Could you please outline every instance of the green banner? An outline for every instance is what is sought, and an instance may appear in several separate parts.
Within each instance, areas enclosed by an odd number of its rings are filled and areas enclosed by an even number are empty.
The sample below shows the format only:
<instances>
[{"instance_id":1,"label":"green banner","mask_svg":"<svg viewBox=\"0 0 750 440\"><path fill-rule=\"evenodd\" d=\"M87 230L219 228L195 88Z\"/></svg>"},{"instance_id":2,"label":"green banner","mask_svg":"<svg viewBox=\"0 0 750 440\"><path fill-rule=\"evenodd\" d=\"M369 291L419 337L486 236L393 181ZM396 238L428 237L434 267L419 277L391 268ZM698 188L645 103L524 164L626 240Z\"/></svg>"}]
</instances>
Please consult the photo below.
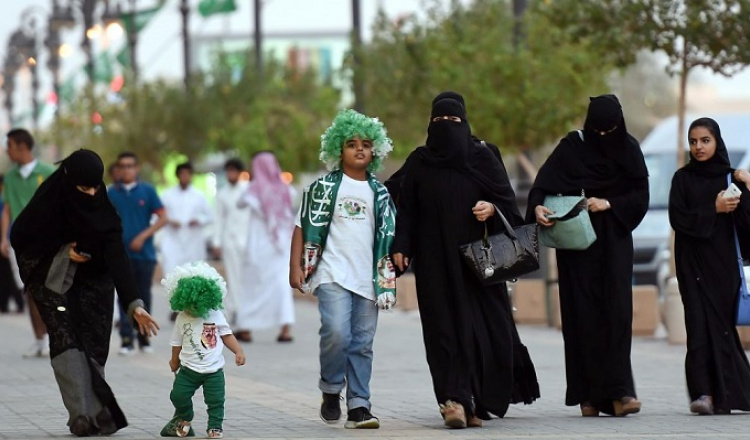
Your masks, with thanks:
<instances>
[{"instance_id":1,"label":"green banner","mask_svg":"<svg viewBox=\"0 0 750 440\"><path fill-rule=\"evenodd\" d=\"M109 52L101 52L96 58L94 62L94 67L93 78L94 82L105 83L109 84L114 76L114 72L112 63L111 58Z\"/></svg>"},{"instance_id":2,"label":"green banner","mask_svg":"<svg viewBox=\"0 0 750 440\"><path fill-rule=\"evenodd\" d=\"M217 14L229 13L234 12L237 8L234 0L201 0L198 7L199 12L201 16L206 17Z\"/></svg>"},{"instance_id":3,"label":"green banner","mask_svg":"<svg viewBox=\"0 0 750 440\"><path fill-rule=\"evenodd\" d=\"M126 32L129 33L133 31L137 33L144 29L157 13L162 9L164 2L160 2L157 6L139 11L127 12L122 13L121 18Z\"/></svg>"}]
</instances>

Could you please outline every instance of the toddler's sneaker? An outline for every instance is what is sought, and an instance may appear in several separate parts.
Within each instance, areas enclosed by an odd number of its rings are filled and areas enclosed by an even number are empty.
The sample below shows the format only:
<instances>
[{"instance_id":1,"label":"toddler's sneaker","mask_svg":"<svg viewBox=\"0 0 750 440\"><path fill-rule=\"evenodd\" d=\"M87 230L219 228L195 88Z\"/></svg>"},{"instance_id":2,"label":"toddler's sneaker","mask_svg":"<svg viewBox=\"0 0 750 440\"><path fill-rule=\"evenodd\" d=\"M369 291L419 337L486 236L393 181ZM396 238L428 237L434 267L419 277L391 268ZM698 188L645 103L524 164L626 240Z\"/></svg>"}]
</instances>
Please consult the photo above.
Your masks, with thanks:
<instances>
[{"instance_id":1,"label":"toddler's sneaker","mask_svg":"<svg viewBox=\"0 0 750 440\"><path fill-rule=\"evenodd\" d=\"M223 430L220 428L212 428L207 430L207 437L210 438L222 438L223 436Z\"/></svg>"},{"instance_id":2,"label":"toddler's sneaker","mask_svg":"<svg viewBox=\"0 0 750 440\"><path fill-rule=\"evenodd\" d=\"M191 422L189 421L182 420L174 416L164 427L159 434L163 437L193 437L195 434L191 426Z\"/></svg>"},{"instance_id":3,"label":"toddler's sneaker","mask_svg":"<svg viewBox=\"0 0 750 440\"><path fill-rule=\"evenodd\" d=\"M345 424L345 428L352 429L379 429L379 419L372 415L368 409L364 407L359 407L348 411L348 416L347 421Z\"/></svg>"}]
</instances>

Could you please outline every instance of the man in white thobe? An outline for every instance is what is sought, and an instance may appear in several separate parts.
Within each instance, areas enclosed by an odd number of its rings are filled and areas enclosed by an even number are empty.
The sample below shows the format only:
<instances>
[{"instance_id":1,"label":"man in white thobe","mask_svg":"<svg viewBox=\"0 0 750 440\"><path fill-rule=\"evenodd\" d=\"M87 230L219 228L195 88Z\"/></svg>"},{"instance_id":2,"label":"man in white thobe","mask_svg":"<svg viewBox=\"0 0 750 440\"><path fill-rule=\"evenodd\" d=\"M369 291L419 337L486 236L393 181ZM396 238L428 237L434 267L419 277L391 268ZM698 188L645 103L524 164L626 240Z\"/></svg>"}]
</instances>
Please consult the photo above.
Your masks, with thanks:
<instances>
[{"instance_id":1,"label":"man in white thobe","mask_svg":"<svg viewBox=\"0 0 750 440\"><path fill-rule=\"evenodd\" d=\"M204 227L212 222L212 214L206 197L192 186L193 167L188 161L177 166L176 174L179 181L178 185L166 191L161 197L169 222L161 231L161 266L165 276L178 265L201 260L207 260L207 242L204 232Z\"/></svg>"},{"instance_id":2,"label":"man in white thobe","mask_svg":"<svg viewBox=\"0 0 750 440\"><path fill-rule=\"evenodd\" d=\"M250 219L248 205L240 203L243 195L247 190L248 182L239 179L244 169L244 165L241 160L234 158L226 162L224 168L228 183L218 190L215 201L215 216L214 231L212 243L214 256L221 259L224 266L227 284L227 295L224 301L225 313L229 323L233 325L238 302L242 301L242 276L243 264L246 254Z\"/></svg>"}]
</instances>

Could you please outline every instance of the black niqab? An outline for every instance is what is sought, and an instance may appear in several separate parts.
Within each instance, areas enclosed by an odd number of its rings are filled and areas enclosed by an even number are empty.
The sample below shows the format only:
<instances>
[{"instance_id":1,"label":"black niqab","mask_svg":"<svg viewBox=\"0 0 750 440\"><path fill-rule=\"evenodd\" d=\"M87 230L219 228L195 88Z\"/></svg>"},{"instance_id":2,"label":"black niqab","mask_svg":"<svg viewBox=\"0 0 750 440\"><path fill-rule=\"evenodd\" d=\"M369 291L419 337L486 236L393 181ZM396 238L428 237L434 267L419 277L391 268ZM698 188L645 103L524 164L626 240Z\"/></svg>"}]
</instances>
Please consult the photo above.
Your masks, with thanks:
<instances>
[{"instance_id":1,"label":"black niqab","mask_svg":"<svg viewBox=\"0 0 750 440\"><path fill-rule=\"evenodd\" d=\"M53 255L62 245L76 241L79 251L91 253L95 248L99 248L106 234L121 231L121 223L115 209L108 199L103 181L104 166L98 155L92 151L82 149L73 153L61 162L59 168L43 182L27 205L14 223L11 234L12 245L19 252L32 252L38 255ZM78 190L76 186L93 187L98 189L93 197Z\"/></svg>"},{"instance_id":2,"label":"black niqab","mask_svg":"<svg viewBox=\"0 0 750 440\"><path fill-rule=\"evenodd\" d=\"M688 136L695 127L703 127L708 129L715 139L716 145L716 149L714 155L706 161L698 161L693 155L690 151L690 161L682 168L686 171L703 176L710 176L725 175L732 172L732 170L726 145L721 135L720 127L716 121L710 118L704 117L696 120L691 123L688 131Z\"/></svg>"},{"instance_id":3,"label":"black niqab","mask_svg":"<svg viewBox=\"0 0 750 440\"><path fill-rule=\"evenodd\" d=\"M420 147L415 150L417 158L427 165L442 168L453 168L467 175L475 182L497 203L504 206L515 206L515 198L508 195L512 193L505 184L508 180L504 166L494 157L492 152L489 148L477 145L472 137L469 123L466 116L466 110L462 99L446 98L440 99L436 97L431 110L430 122L428 126L428 136L424 147ZM450 120L431 121L436 116L455 116L461 118L461 123ZM454 94L460 96L454 92L443 92L443 94Z\"/></svg>"},{"instance_id":4,"label":"black niqab","mask_svg":"<svg viewBox=\"0 0 750 440\"><path fill-rule=\"evenodd\" d=\"M648 177L648 171L638 141L628 134L619 100L613 95L603 95L591 98L583 132L583 141L580 133L576 131L570 132L561 142L542 167L555 172L544 172L540 170L534 185L547 193L572 195L580 194L581 190L596 190L611 187L625 174L634 179ZM609 132L602 136L601 131Z\"/></svg>"}]
</instances>

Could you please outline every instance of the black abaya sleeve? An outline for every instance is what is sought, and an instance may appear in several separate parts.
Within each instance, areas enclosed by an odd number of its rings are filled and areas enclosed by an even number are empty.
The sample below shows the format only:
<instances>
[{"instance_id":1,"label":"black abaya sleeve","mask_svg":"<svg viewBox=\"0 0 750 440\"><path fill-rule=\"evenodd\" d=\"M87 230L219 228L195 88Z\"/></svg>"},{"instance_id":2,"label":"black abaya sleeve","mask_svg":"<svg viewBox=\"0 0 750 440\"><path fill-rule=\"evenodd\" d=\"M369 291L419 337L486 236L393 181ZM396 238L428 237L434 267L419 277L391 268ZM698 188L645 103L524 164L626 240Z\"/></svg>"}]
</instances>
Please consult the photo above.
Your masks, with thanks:
<instances>
[{"instance_id":1,"label":"black abaya sleeve","mask_svg":"<svg viewBox=\"0 0 750 440\"><path fill-rule=\"evenodd\" d=\"M543 205L544 199L547 194L542 189L538 188L532 188L529 193L527 199L527 206L526 217L525 219L527 223L536 223L536 217L535 210L536 206Z\"/></svg>"},{"instance_id":2,"label":"black abaya sleeve","mask_svg":"<svg viewBox=\"0 0 750 440\"><path fill-rule=\"evenodd\" d=\"M631 183L631 190L623 194L606 198L610 203L612 212L620 225L628 232L633 231L640 223L644 217L648 209L649 203L649 194L648 177L634 179Z\"/></svg>"},{"instance_id":3,"label":"black abaya sleeve","mask_svg":"<svg viewBox=\"0 0 750 440\"><path fill-rule=\"evenodd\" d=\"M733 182L741 189L742 193L740 197L740 203L735 211L733 215L734 223L736 227L739 239L740 246L743 259L748 260L750 259L750 191L744 183L733 179Z\"/></svg>"},{"instance_id":4,"label":"black abaya sleeve","mask_svg":"<svg viewBox=\"0 0 750 440\"><path fill-rule=\"evenodd\" d=\"M678 171L673 177L670 191L669 202L669 218L672 228L677 232L696 238L707 238L711 236L717 216L714 200L698 203L691 203L690 196L698 192L691 190L691 185L695 186L700 185L700 182L691 182L689 174Z\"/></svg>"},{"instance_id":5,"label":"black abaya sleeve","mask_svg":"<svg viewBox=\"0 0 750 440\"><path fill-rule=\"evenodd\" d=\"M122 309L129 312L129 317L132 312L131 307L135 301L139 301L139 294L136 282L131 268L130 261L126 253L120 234L110 233L106 235L104 246L104 256L108 272L112 278L116 289L119 303Z\"/></svg>"},{"instance_id":6,"label":"black abaya sleeve","mask_svg":"<svg viewBox=\"0 0 750 440\"><path fill-rule=\"evenodd\" d=\"M524 220L520 213L517 205L515 192L513 189L501 156L497 147L491 144L484 143L484 148L478 152L479 160L482 165L475 167L475 171L482 173L487 180L493 182L491 186L495 191L491 192L484 190L486 199L498 207L511 225L516 226L523 224ZM505 228L500 220L497 216L491 224L491 229L497 230Z\"/></svg>"},{"instance_id":7,"label":"black abaya sleeve","mask_svg":"<svg viewBox=\"0 0 750 440\"><path fill-rule=\"evenodd\" d=\"M414 209L415 203L415 184L414 173L418 167L416 163L412 164L417 158L413 152L407 160L402 169L408 168L409 172L402 175L398 196L396 220L396 233L391 248L391 254L400 253L411 259L413 255L412 243L414 242L415 232L414 228L418 222L417 213L418 210Z\"/></svg>"}]
</instances>

